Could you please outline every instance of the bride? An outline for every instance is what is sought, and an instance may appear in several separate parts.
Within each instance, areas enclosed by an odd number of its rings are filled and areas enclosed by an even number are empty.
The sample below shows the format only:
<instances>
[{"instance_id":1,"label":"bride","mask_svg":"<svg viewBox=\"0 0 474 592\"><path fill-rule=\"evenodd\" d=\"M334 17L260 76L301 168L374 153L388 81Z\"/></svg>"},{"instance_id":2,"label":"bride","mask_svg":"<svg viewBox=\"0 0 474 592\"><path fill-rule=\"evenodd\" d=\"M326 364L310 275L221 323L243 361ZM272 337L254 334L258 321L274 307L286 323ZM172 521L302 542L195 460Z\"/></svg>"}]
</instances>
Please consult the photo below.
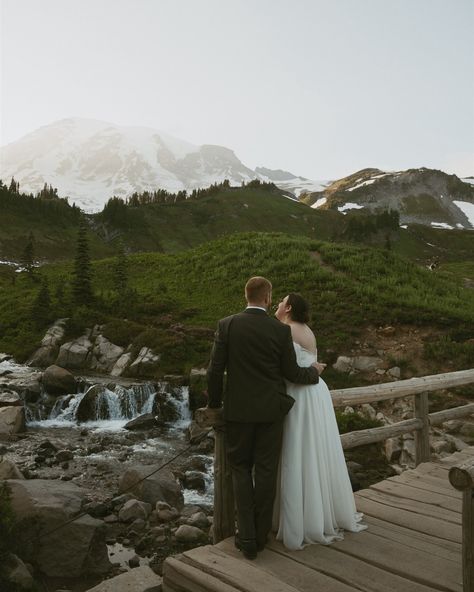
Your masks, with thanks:
<instances>
[{"instance_id":1,"label":"bride","mask_svg":"<svg viewBox=\"0 0 474 592\"><path fill-rule=\"evenodd\" d=\"M327 544L343 538L342 529L356 532L368 528L359 522L363 516L356 509L338 430L330 393L324 381L320 378L319 383L312 385L298 385L287 382L287 393L295 399L295 403L285 419L279 481L274 505L273 528L277 533L276 538L283 541L284 546L293 550L302 549L306 544L317 543ZM317 360L316 338L306 324L309 319L309 304L298 294L292 292L279 303L275 316L290 327L299 366L309 366Z\"/></svg>"}]
</instances>

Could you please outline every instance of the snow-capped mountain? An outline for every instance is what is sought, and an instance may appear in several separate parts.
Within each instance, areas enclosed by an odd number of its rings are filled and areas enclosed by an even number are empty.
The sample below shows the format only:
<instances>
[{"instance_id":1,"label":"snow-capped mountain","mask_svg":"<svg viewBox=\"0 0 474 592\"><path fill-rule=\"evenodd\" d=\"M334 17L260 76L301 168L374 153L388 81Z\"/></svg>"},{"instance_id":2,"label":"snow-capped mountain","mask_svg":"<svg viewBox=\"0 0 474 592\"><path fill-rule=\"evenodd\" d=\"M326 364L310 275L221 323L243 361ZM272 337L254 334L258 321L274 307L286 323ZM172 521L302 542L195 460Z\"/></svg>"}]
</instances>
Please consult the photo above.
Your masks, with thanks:
<instances>
[{"instance_id":1,"label":"snow-capped mountain","mask_svg":"<svg viewBox=\"0 0 474 592\"><path fill-rule=\"evenodd\" d=\"M391 209L399 211L402 224L418 223L440 228L474 229L474 186L466 179L462 180L454 175L449 175L441 171L424 168L403 171L389 172L368 168L328 184L323 190L304 195L301 200L314 208L333 209L345 214L350 210L368 210L373 212Z\"/></svg>"},{"instance_id":2,"label":"snow-capped mountain","mask_svg":"<svg viewBox=\"0 0 474 592\"><path fill-rule=\"evenodd\" d=\"M233 186L256 178L275 181L274 176L285 190L297 192L301 184L305 183L315 191L318 187L314 183L286 172L263 169L261 173L245 166L229 148L213 145L197 146L159 131L142 127L125 127L101 121L79 118L68 118L45 126L0 149L0 176L7 184L13 176L20 182L21 191L36 193L47 183L57 188L59 196L68 196L70 201L88 211L100 210L109 198L114 195L124 198L135 192L162 188L172 192L203 187L228 179Z\"/></svg>"}]
</instances>

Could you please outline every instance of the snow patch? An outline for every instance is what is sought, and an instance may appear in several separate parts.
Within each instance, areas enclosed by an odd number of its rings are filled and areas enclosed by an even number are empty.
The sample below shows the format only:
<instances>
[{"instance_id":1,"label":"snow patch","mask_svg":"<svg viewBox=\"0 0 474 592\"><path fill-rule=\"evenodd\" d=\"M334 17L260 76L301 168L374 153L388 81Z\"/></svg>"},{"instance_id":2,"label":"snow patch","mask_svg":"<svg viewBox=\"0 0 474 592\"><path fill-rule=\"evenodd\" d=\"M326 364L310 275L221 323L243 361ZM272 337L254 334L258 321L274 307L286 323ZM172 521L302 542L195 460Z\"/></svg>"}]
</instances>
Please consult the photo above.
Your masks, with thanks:
<instances>
[{"instance_id":1,"label":"snow patch","mask_svg":"<svg viewBox=\"0 0 474 592\"><path fill-rule=\"evenodd\" d=\"M474 204L469 202L454 200L453 201L453 202L465 215L468 219L472 227L474 227Z\"/></svg>"},{"instance_id":2,"label":"snow patch","mask_svg":"<svg viewBox=\"0 0 474 592\"><path fill-rule=\"evenodd\" d=\"M311 208L316 209L326 204L327 200L326 196L321 198L319 198L315 203L311 205Z\"/></svg>"},{"instance_id":3,"label":"snow patch","mask_svg":"<svg viewBox=\"0 0 474 592\"><path fill-rule=\"evenodd\" d=\"M454 229L454 227L446 223L440 222L431 222L431 226L435 227L433 228L448 229Z\"/></svg>"},{"instance_id":4,"label":"snow patch","mask_svg":"<svg viewBox=\"0 0 474 592\"><path fill-rule=\"evenodd\" d=\"M369 185L375 182L376 179L374 178L367 180L360 183L352 187L347 189L347 191L352 191L361 187Z\"/></svg>"},{"instance_id":5,"label":"snow patch","mask_svg":"<svg viewBox=\"0 0 474 592\"><path fill-rule=\"evenodd\" d=\"M343 213L348 210L355 209L361 209L365 207L361 205L355 203L347 202L346 204L337 208L339 212Z\"/></svg>"}]
</instances>

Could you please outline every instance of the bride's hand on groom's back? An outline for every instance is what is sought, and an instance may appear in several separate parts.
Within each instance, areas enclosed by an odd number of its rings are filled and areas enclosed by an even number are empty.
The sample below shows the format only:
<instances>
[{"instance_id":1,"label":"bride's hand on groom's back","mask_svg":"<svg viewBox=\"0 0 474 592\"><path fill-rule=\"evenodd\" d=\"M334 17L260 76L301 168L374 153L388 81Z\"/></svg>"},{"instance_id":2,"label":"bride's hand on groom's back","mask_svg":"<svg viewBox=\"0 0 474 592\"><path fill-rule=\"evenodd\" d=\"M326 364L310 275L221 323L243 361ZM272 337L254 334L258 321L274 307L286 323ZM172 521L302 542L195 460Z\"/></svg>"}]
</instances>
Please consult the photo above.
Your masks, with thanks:
<instances>
[{"instance_id":1,"label":"bride's hand on groom's back","mask_svg":"<svg viewBox=\"0 0 474 592\"><path fill-rule=\"evenodd\" d=\"M311 365L314 367L315 367L318 372L318 373L320 376L326 367L326 364L317 362L315 362Z\"/></svg>"}]
</instances>

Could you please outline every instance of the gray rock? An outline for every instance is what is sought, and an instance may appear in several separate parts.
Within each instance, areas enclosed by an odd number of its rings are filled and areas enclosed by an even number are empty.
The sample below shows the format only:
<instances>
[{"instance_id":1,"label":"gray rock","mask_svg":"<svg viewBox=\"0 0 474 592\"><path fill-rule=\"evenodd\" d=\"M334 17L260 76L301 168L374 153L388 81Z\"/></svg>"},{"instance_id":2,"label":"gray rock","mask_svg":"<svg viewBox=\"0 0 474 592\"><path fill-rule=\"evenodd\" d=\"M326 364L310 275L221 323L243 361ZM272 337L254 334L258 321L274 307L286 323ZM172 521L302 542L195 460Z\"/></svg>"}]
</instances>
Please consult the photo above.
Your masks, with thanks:
<instances>
[{"instance_id":1,"label":"gray rock","mask_svg":"<svg viewBox=\"0 0 474 592\"><path fill-rule=\"evenodd\" d=\"M459 432L464 423L464 421L459 419L452 419L454 420L449 420L443 423L442 426L444 430L449 433L454 433Z\"/></svg>"},{"instance_id":2,"label":"gray rock","mask_svg":"<svg viewBox=\"0 0 474 592\"><path fill-rule=\"evenodd\" d=\"M105 541L105 524L87 515L82 516L67 524L68 520L79 514L85 493L82 489L70 482L35 479L33 480L9 480L12 508L22 525L21 534L23 540L35 539L35 544L22 546L23 559L38 566L43 574L50 577L67 578L77 578L88 575L101 575L107 573L110 568ZM63 526L47 536L40 537L40 535L51 531L59 526Z\"/></svg>"},{"instance_id":3,"label":"gray rock","mask_svg":"<svg viewBox=\"0 0 474 592\"><path fill-rule=\"evenodd\" d=\"M378 368L383 366L383 361L380 357L364 356L357 356L353 358L353 369L364 372L370 371L374 371Z\"/></svg>"},{"instance_id":4,"label":"gray rock","mask_svg":"<svg viewBox=\"0 0 474 592\"><path fill-rule=\"evenodd\" d=\"M73 455L72 451L65 449L66 450L61 450L57 452L55 457L57 462L62 463L73 459Z\"/></svg>"},{"instance_id":5,"label":"gray rock","mask_svg":"<svg viewBox=\"0 0 474 592\"><path fill-rule=\"evenodd\" d=\"M187 437L188 441L192 444L199 442L202 437L209 431L209 429L200 427L195 421L192 421L187 428L186 433L187 431Z\"/></svg>"},{"instance_id":6,"label":"gray rock","mask_svg":"<svg viewBox=\"0 0 474 592\"><path fill-rule=\"evenodd\" d=\"M147 465L143 466L139 466L126 470L119 481L119 492L123 492L131 487L130 492L141 500L154 505L159 501L164 501L168 503L173 507L181 509L184 503L183 496L180 485L172 473L166 469L161 470L141 481L140 480L148 475L158 468L160 465Z\"/></svg>"},{"instance_id":7,"label":"gray rock","mask_svg":"<svg viewBox=\"0 0 474 592\"><path fill-rule=\"evenodd\" d=\"M396 379L400 379L401 375L401 369L398 367L393 367L387 370L387 375L391 376L391 377Z\"/></svg>"},{"instance_id":8,"label":"gray rock","mask_svg":"<svg viewBox=\"0 0 474 592\"><path fill-rule=\"evenodd\" d=\"M64 344L60 348L58 358L57 356L56 364L65 368L78 369L88 368L92 357L92 343L86 335L84 335L75 340Z\"/></svg>"},{"instance_id":9,"label":"gray rock","mask_svg":"<svg viewBox=\"0 0 474 592\"><path fill-rule=\"evenodd\" d=\"M197 528L202 529L209 527L209 522L208 518L204 512L200 511L195 513L187 519L187 525L193 526Z\"/></svg>"},{"instance_id":10,"label":"gray rock","mask_svg":"<svg viewBox=\"0 0 474 592\"><path fill-rule=\"evenodd\" d=\"M68 319L58 319L47 331L41 342L41 346L32 356L27 363L30 366L46 367L54 363L59 351L59 345L63 338L65 333L65 324Z\"/></svg>"},{"instance_id":11,"label":"gray rock","mask_svg":"<svg viewBox=\"0 0 474 592\"><path fill-rule=\"evenodd\" d=\"M0 393L0 407L17 406L22 406L23 403L20 397L17 393L13 391L6 390L1 392Z\"/></svg>"},{"instance_id":12,"label":"gray rock","mask_svg":"<svg viewBox=\"0 0 474 592\"><path fill-rule=\"evenodd\" d=\"M76 393L76 382L74 376L66 369L57 365L52 365L47 368L43 374L42 382L45 389L49 394L56 396Z\"/></svg>"},{"instance_id":13,"label":"gray rock","mask_svg":"<svg viewBox=\"0 0 474 592\"><path fill-rule=\"evenodd\" d=\"M9 407L0 407L0 435L9 435L21 432L25 430L25 416L24 407L13 406Z\"/></svg>"},{"instance_id":14,"label":"gray rock","mask_svg":"<svg viewBox=\"0 0 474 592\"><path fill-rule=\"evenodd\" d=\"M23 479L25 478L18 468L15 463L7 459L0 457L0 480L13 479Z\"/></svg>"},{"instance_id":15,"label":"gray rock","mask_svg":"<svg viewBox=\"0 0 474 592\"><path fill-rule=\"evenodd\" d=\"M124 349L112 343L101 335L98 335L95 341L92 353L93 357L90 368L104 372L109 372L114 368L116 363L123 353Z\"/></svg>"},{"instance_id":16,"label":"gray rock","mask_svg":"<svg viewBox=\"0 0 474 592\"><path fill-rule=\"evenodd\" d=\"M386 440L384 446L385 456L389 462L397 462L400 457L402 449L401 441L399 437L394 437Z\"/></svg>"},{"instance_id":17,"label":"gray rock","mask_svg":"<svg viewBox=\"0 0 474 592\"><path fill-rule=\"evenodd\" d=\"M205 532L198 528L193 526L187 525L182 525L176 530L175 537L178 542L188 544L194 544L206 541L208 540L208 536Z\"/></svg>"},{"instance_id":18,"label":"gray rock","mask_svg":"<svg viewBox=\"0 0 474 592\"><path fill-rule=\"evenodd\" d=\"M361 404L361 408L360 413L363 417L368 418L374 420L376 419L377 412L376 411L369 403Z\"/></svg>"},{"instance_id":19,"label":"gray rock","mask_svg":"<svg viewBox=\"0 0 474 592\"><path fill-rule=\"evenodd\" d=\"M132 500L127 501L120 510L118 517L121 522L131 522L136 519L140 518L144 520L148 517L151 511L151 504L134 499L130 499Z\"/></svg>"},{"instance_id":20,"label":"gray rock","mask_svg":"<svg viewBox=\"0 0 474 592\"><path fill-rule=\"evenodd\" d=\"M333 366L334 369L340 372L349 373L352 368L352 359L348 357L344 356L339 356Z\"/></svg>"},{"instance_id":21,"label":"gray rock","mask_svg":"<svg viewBox=\"0 0 474 592\"><path fill-rule=\"evenodd\" d=\"M150 429L157 426L158 424L155 414L151 413L147 413L139 416L131 420L125 424L124 428L130 430L143 430Z\"/></svg>"},{"instance_id":22,"label":"gray rock","mask_svg":"<svg viewBox=\"0 0 474 592\"><path fill-rule=\"evenodd\" d=\"M198 471L186 471L184 478L184 487L188 489L194 489L202 492L205 491L206 485L206 474Z\"/></svg>"},{"instance_id":23,"label":"gray rock","mask_svg":"<svg viewBox=\"0 0 474 592\"><path fill-rule=\"evenodd\" d=\"M151 568L146 565L141 567L137 567L132 571L128 571L117 576L104 581L90 589L86 592L161 592L162 588L162 578L153 572Z\"/></svg>"},{"instance_id":24,"label":"gray rock","mask_svg":"<svg viewBox=\"0 0 474 592\"><path fill-rule=\"evenodd\" d=\"M111 376L121 376L124 371L129 365L131 361L132 357L132 353L123 353L120 357L116 362L111 371Z\"/></svg>"},{"instance_id":25,"label":"gray rock","mask_svg":"<svg viewBox=\"0 0 474 592\"><path fill-rule=\"evenodd\" d=\"M22 590L31 590L35 584L33 577L27 567L21 559L14 554L10 554L7 558L6 563L6 577L9 582L15 585Z\"/></svg>"},{"instance_id":26,"label":"gray rock","mask_svg":"<svg viewBox=\"0 0 474 592\"><path fill-rule=\"evenodd\" d=\"M130 365L127 371L127 375L132 376L146 376L152 371L156 369L159 363L161 356L154 354L152 350L147 347L142 347L137 357Z\"/></svg>"}]
</instances>

